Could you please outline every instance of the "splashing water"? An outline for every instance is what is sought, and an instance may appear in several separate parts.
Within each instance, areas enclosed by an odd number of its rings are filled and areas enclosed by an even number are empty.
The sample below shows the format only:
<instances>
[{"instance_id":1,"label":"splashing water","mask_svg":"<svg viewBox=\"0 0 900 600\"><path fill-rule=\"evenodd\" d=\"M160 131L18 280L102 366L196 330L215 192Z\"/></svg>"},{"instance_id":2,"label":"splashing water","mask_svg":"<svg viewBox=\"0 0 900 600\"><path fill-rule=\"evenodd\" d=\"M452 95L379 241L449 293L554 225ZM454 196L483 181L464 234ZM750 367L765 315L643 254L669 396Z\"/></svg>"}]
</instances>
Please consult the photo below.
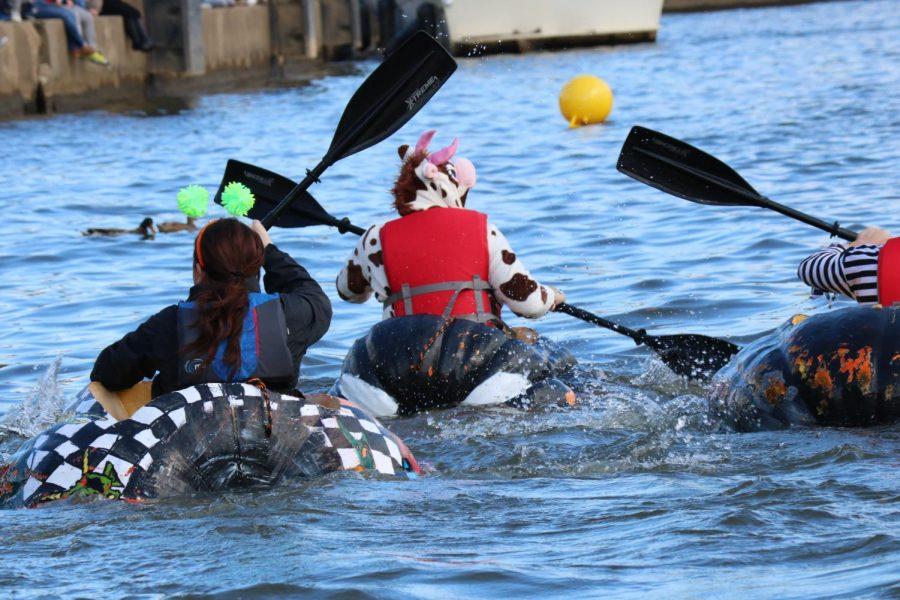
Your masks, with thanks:
<instances>
[{"instance_id":1,"label":"splashing water","mask_svg":"<svg viewBox=\"0 0 900 600\"><path fill-rule=\"evenodd\" d=\"M61 419L65 409L66 401L59 379L59 372L63 357L59 356L50 365L32 389L26 394L21 403L11 408L0 423L0 439L4 438L9 434L14 434L25 437L33 437Z\"/></svg>"}]
</instances>

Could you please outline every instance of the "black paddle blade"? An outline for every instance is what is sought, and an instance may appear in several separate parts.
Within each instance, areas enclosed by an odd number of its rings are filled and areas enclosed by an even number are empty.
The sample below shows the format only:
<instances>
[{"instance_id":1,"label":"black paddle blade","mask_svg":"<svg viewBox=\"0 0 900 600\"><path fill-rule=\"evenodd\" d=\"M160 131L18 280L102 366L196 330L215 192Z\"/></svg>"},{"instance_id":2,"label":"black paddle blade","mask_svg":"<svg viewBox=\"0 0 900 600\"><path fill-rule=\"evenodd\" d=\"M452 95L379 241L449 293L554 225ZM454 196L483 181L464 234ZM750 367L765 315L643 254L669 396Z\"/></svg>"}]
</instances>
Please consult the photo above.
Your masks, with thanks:
<instances>
[{"instance_id":1,"label":"black paddle blade","mask_svg":"<svg viewBox=\"0 0 900 600\"><path fill-rule=\"evenodd\" d=\"M688 200L704 204L742 206L760 206L763 199L757 191L729 166L718 159L680 140L640 126L633 126L623 146L616 166L619 171L654 188Z\"/></svg>"},{"instance_id":2,"label":"black paddle blade","mask_svg":"<svg viewBox=\"0 0 900 600\"><path fill-rule=\"evenodd\" d=\"M717 338L695 334L682 334L678 335L645 336L644 343L655 351L661 359L674 373L695 380L706 381L716 372L726 365L732 357L739 352L740 347L730 342Z\"/></svg>"},{"instance_id":3,"label":"black paddle blade","mask_svg":"<svg viewBox=\"0 0 900 600\"><path fill-rule=\"evenodd\" d=\"M342 116L324 162L331 163L365 149L387 138L410 120L444 84L456 69L456 63L450 54L435 40L422 30L413 35L376 68L353 95Z\"/></svg>"},{"instance_id":4,"label":"black paddle blade","mask_svg":"<svg viewBox=\"0 0 900 600\"><path fill-rule=\"evenodd\" d=\"M230 159L227 164L221 183L214 197L214 202L221 204L221 197L226 185L232 182L242 183L250 189L257 201L247 215L251 219L261 220L296 186L295 182L279 174L248 163ZM340 226L341 222L329 213L307 192L303 191L300 197L281 214L273 226L291 228L324 225Z\"/></svg>"}]
</instances>

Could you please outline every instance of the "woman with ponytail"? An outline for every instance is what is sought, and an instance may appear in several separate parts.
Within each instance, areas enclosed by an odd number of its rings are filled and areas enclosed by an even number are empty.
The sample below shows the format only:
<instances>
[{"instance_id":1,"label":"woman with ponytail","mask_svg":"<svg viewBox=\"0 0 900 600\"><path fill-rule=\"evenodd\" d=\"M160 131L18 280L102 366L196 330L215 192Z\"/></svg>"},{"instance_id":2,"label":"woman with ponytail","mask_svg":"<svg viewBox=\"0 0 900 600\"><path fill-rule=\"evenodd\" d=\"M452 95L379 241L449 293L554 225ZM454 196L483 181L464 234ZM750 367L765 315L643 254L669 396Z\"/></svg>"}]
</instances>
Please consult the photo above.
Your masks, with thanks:
<instances>
[{"instance_id":1,"label":"woman with ponytail","mask_svg":"<svg viewBox=\"0 0 900 600\"><path fill-rule=\"evenodd\" d=\"M300 362L308 347L320 339L328 329L332 314L330 302L321 288L302 266L272 244L266 229L256 220L250 228L235 219L220 219L210 223L198 233L194 246L193 275L194 285L185 301L162 310L119 341L104 349L96 362L90 377L114 392L128 388L145 379L153 379L153 397L200 383L239 382L257 380L275 391L291 391L297 386ZM259 290L260 267L264 269L265 294Z\"/></svg>"}]
</instances>

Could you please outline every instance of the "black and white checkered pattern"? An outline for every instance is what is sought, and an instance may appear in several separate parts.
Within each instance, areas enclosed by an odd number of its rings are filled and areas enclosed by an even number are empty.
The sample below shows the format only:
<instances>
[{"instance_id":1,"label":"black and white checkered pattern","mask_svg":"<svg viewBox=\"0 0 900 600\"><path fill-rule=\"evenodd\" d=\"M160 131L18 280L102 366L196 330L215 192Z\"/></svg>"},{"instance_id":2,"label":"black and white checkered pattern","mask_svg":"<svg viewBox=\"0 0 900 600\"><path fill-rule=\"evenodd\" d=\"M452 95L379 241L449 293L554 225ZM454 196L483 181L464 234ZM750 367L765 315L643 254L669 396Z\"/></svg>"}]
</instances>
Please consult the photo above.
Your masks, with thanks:
<instances>
[{"instance_id":1,"label":"black and white checkered pattern","mask_svg":"<svg viewBox=\"0 0 900 600\"><path fill-rule=\"evenodd\" d=\"M262 390L247 384L205 384L161 396L136 411L128 420L116 421L107 415L88 393L82 392L73 405L74 415L25 444L8 465L0 465L0 505L34 506L66 496L76 489L84 489L86 475L109 472L108 465L112 465L113 478L104 480L110 486L107 497L137 499L154 496L154 490L146 488L151 483L144 477L156 460L163 460L171 455L166 446L177 431L223 406L239 411L246 401L261 402ZM288 418L295 413L310 431L315 443L303 445L302 450L325 455L316 459L318 463L331 466L330 470L365 470L367 465L379 473L391 475L416 472L414 461L399 439L358 406L342 400L338 408L328 408L336 399L321 403L308 399L270 393L269 397L273 419ZM303 403L298 410L279 410L280 403Z\"/></svg>"}]
</instances>

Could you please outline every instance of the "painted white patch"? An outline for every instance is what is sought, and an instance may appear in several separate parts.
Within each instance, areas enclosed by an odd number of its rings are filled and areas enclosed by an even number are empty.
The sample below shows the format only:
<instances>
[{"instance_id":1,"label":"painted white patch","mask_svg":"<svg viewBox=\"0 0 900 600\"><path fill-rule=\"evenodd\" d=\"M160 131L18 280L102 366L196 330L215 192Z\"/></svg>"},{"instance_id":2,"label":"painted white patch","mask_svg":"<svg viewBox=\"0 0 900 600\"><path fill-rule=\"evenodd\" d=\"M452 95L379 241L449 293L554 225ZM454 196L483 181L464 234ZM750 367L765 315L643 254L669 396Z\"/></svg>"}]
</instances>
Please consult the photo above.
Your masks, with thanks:
<instances>
[{"instance_id":1,"label":"painted white patch","mask_svg":"<svg viewBox=\"0 0 900 600\"><path fill-rule=\"evenodd\" d=\"M170 412L168 416L173 422L177 428L179 428L186 423L186 412L184 408L181 408L174 411Z\"/></svg>"},{"instance_id":2,"label":"painted white patch","mask_svg":"<svg viewBox=\"0 0 900 600\"><path fill-rule=\"evenodd\" d=\"M402 456L399 448L396 443L389 438L385 437L384 440L386 444L390 454L390 456L400 464L402 464Z\"/></svg>"},{"instance_id":3,"label":"painted white patch","mask_svg":"<svg viewBox=\"0 0 900 600\"><path fill-rule=\"evenodd\" d=\"M380 473L393 475L395 472L391 458L387 455L375 450L371 450L371 453L375 467Z\"/></svg>"},{"instance_id":4,"label":"painted white patch","mask_svg":"<svg viewBox=\"0 0 900 600\"><path fill-rule=\"evenodd\" d=\"M246 397L260 397L262 394L260 388L247 384L241 384L244 391L243 395Z\"/></svg>"},{"instance_id":5,"label":"painted white patch","mask_svg":"<svg viewBox=\"0 0 900 600\"><path fill-rule=\"evenodd\" d=\"M207 389L209 390L213 397L217 397L215 398L226 396L223 384L213 383L210 384L206 384Z\"/></svg>"},{"instance_id":6,"label":"painted white patch","mask_svg":"<svg viewBox=\"0 0 900 600\"><path fill-rule=\"evenodd\" d=\"M201 399L200 393L198 389L194 387L190 387L184 389L179 392L189 404L193 403Z\"/></svg>"},{"instance_id":7,"label":"painted white patch","mask_svg":"<svg viewBox=\"0 0 900 600\"><path fill-rule=\"evenodd\" d=\"M26 500L41 486L41 482L33 477L29 477L25 483L23 487L23 499Z\"/></svg>"},{"instance_id":8,"label":"painted white patch","mask_svg":"<svg viewBox=\"0 0 900 600\"><path fill-rule=\"evenodd\" d=\"M380 430L376 424L370 421L361 419L359 422L363 429L370 432L380 434Z\"/></svg>"},{"instance_id":9,"label":"painted white patch","mask_svg":"<svg viewBox=\"0 0 900 600\"><path fill-rule=\"evenodd\" d=\"M145 406L141 408L130 417L133 421L148 425L154 422L158 418L163 415L163 412L158 408L151 406Z\"/></svg>"},{"instance_id":10,"label":"painted white patch","mask_svg":"<svg viewBox=\"0 0 900 600\"><path fill-rule=\"evenodd\" d=\"M148 470L153 461L151 454L147 453L141 460L138 464L144 471Z\"/></svg>"},{"instance_id":11,"label":"painted white patch","mask_svg":"<svg viewBox=\"0 0 900 600\"><path fill-rule=\"evenodd\" d=\"M61 426L54 432L58 434L69 438L81 429L82 424L75 424L69 423Z\"/></svg>"},{"instance_id":12,"label":"painted white patch","mask_svg":"<svg viewBox=\"0 0 900 600\"><path fill-rule=\"evenodd\" d=\"M33 451L29 457L28 464L28 468L33 470L37 468L43 458L49 453L48 451L36 450L38 451Z\"/></svg>"},{"instance_id":13,"label":"painted white patch","mask_svg":"<svg viewBox=\"0 0 900 600\"><path fill-rule=\"evenodd\" d=\"M364 407L376 417L391 416L396 415L398 406L395 400L385 391L370 384L355 376L346 373L341 376L340 383L340 391L344 397Z\"/></svg>"},{"instance_id":14,"label":"painted white patch","mask_svg":"<svg viewBox=\"0 0 900 600\"><path fill-rule=\"evenodd\" d=\"M310 404L306 404L301 407L301 416L308 417L313 416L317 416L320 414L317 406Z\"/></svg>"},{"instance_id":15,"label":"painted white patch","mask_svg":"<svg viewBox=\"0 0 900 600\"><path fill-rule=\"evenodd\" d=\"M105 430L119 422L111 417L106 418L101 420L94 420L93 423L100 428Z\"/></svg>"},{"instance_id":16,"label":"painted white patch","mask_svg":"<svg viewBox=\"0 0 900 600\"><path fill-rule=\"evenodd\" d=\"M356 418L354 414L350 409L345 407L340 407L342 408L339 408L338 414L342 416L352 417Z\"/></svg>"},{"instance_id":17,"label":"painted white patch","mask_svg":"<svg viewBox=\"0 0 900 600\"><path fill-rule=\"evenodd\" d=\"M362 440L363 436L363 432L346 432L349 433L355 440L359 441Z\"/></svg>"},{"instance_id":18,"label":"painted white patch","mask_svg":"<svg viewBox=\"0 0 900 600\"><path fill-rule=\"evenodd\" d=\"M104 434L95 439L91 446L95 448L109 449L118 440L120 436L113 434Z\"/></svg>"},{"instance_id":19,"label":"painted white patch","mask_svg":"<svg viewBox=\"0 0 900 600\"><path fill-rule=\"evenodd\" d=\"M212 413L213 411L213 406L212 401L205 401L202 408L205 413Z\"/></svg>"},{"instance_id":20,"label":"painted white patch","mask_svg":"<svg viewBox=\"0 0 900 600\"><path fill-rule=\"evenodd\" d=\"M503 372L501 371L494 374L475 388L462 403L462 405L472 406L500 404L517 396L526 391L531 384L524 374Z\"/></svg>"},{"instance_id":21,"label":"painted white patch","mask_svg":"<svg viewBox=\"0 0 900 600\"><path fill-rule=\"evenodd\" d=\"M358 454L353 448L339 448L337 451L340 457L344 469L352 469L360 465Z\"/></svg>"},{"instance_id":22,"label":"painted white patch","mask_svg":"<svg viewBox=\"0 0 900 600\"><path fill-rule=\"evenodd\" d=\"M133 440L134 439L141 443L148 448L153 448L159 440L153 433L150 429L146 429L133 436Z\"/></svg>"},{"instance_id":23,"label":"painted white patch","mask_svg":"<svg viewBox=\"0 0 900 600\"><path fill-rule=\"evenodd\" d=\"M79 446L76 446L67 440L55 448L55 452L64 458L68 457L71 454L80 450Z\"/></svg>"},{"instance_id":24,"label":"painted white patch","mask_svg":"<svg viewBox=\"0 0 900 600\"><path fill-rule=\"evenodd\" d=\"M67 463L63 463L55 469L51 475L47 478L47 482L61 487L65 489L69 489L81 478L82 474L81 469L72 466Z\"/></svg>"}]
</instances>

